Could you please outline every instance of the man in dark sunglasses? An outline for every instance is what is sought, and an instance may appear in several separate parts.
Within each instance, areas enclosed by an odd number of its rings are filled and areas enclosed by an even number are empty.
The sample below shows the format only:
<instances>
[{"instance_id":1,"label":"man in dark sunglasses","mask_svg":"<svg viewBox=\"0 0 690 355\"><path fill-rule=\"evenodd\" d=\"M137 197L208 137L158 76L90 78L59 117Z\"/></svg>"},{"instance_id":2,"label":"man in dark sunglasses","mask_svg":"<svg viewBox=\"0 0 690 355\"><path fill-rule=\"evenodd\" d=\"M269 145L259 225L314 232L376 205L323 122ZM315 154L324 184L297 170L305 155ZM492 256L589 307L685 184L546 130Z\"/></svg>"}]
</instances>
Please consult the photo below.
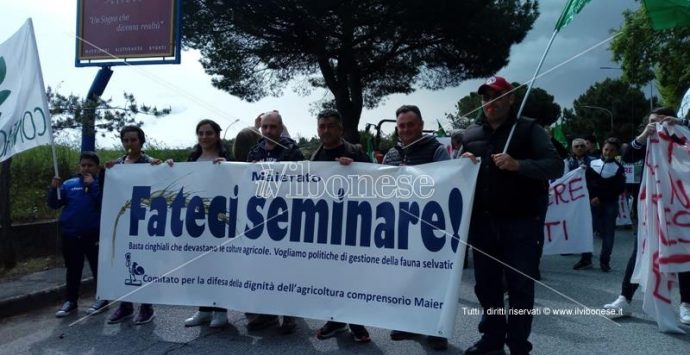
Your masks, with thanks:
<instances>
[{"instance_id":1,"label":"man in dark sunglasses","mask_svg":"<svg viewBox=\"0 0 690 355\"><path fill-rule=\"evenodd\" d=\"M575 138L572 142L572 152L571 156L567 159L566 166L567 172L577 169L579 167L587 168L592 159L588 154L587 147L585 139L581 138Z\"/></svg>"}]
</instances>

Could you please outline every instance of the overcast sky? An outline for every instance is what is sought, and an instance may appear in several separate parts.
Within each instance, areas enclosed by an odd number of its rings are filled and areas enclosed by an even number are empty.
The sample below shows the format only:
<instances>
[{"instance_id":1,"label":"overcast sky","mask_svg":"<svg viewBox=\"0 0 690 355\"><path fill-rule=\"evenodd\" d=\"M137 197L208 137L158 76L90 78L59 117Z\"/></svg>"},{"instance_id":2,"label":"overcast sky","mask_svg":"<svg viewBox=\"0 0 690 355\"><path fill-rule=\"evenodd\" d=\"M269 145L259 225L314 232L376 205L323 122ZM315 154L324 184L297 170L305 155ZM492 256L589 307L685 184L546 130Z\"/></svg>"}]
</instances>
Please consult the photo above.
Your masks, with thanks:
<instances>
[{"instance_id":1,"label":"overcast sky","mask_svg":"<svg viewBox=\"0 0 690 355\"><path fill-rule=\"evenodd\" d=\"M174 114L160 119L145 119L144 129L152 142L170 147L190 146L195 143L194 127L201 118L215 119L223 128L232 125L225 133L228 138L235 135L240 129L251 124L259 112L275 109L280 110L292 135L315 136L316 130L310 104L324 97L325 91L315 91L310 97L301 97L288 88L282 97L264 99L256 103L248 103L212 87L209 76L204 73L199 62L199 53L189 51L182 53L182 65L117 66L103 97L114 99L114 104L123 103L122 93L126 91L135 95L139 102L160 107L172 107ZM33 20L45 83L64 94L72 93L85 97L98 68L74 68L76 13L76 2L72 0L22 0L18 1L3 1L3 9L0 13L0 41L7 40L30 16ZM611 30L621 26L623 9L637 9L639 3L632 0L590 1L574 21L558 34L544 64L543 72L579 54L611 36ZM620 70L604 70L602 66L618 66L612 63L607 43L542 77L537 81L536 86L546 89L562 107L571 107L573 101L591 85L608 77L620 77ZM360 130L367 123L375 123L382 119L394 118L394 110L402 104L416 104L420 107L429 128L436 128L436 118L448 127L444 119L446 113L452 112L458 99L477 89L483 80L479 79L465 82L458 87L437 91L420 90L410 95L391 95L379 108L364 111L360 123ZM540 16L523 42L512 47L509 65L498 72L510 81L525 82L530 79L546 46L566 0L541 0L540 5ZM114 141L98 137L98 146L111 146Z\"/></svg>"}]
</instances>

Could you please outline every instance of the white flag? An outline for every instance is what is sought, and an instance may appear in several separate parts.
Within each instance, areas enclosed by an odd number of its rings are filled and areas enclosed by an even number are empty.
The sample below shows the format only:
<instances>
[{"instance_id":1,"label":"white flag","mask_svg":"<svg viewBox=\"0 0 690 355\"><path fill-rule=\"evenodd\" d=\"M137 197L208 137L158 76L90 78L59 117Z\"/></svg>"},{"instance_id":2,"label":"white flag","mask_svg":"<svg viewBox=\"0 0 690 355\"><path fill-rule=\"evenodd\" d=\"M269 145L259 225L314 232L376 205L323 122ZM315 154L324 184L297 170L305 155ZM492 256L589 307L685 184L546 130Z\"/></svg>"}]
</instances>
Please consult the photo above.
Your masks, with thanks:
<instances>
[{"instance_id":1,"label":"white flag","mask_svg":"<svg viewBox=\"0 0 690 355\"><path fill-rule=\"evenodd\" d=\"M690 110L690 89L687 90L681 102L679 109L677 113L677 117L682 118L683 118L687 115Z\"/></svg>"},{"instance_id":2,"label":"white flag","mask_svg":"<svg viewBox=\"0 0 690 355\"><path fill-rule=\"evenodd\" d=\"M51 123L32 23L29 18L22 27L11 37L0 45L0 162L10 158L15 154L43 144L50 144L52 140L52 134Z\"/></svg>"},{"instance_id":3,"label":"white flag","mask_svg":"<svg viewBox=\"0 0 690 355\"><path fill-rule=\"evenodd\" d=\"M643 310L657 321L659 329L664 332L685 333L678 325L672 301L672 296L677 280L677 273L690 271L690 225L688 221L690 214L690 166L690 132L687 128L676 125L670 126L657 124L657 133L648 139L647 158L638 203L638 249L635 268L631 281L640 285L645 292Z\"/></svg>"}]
</instances>

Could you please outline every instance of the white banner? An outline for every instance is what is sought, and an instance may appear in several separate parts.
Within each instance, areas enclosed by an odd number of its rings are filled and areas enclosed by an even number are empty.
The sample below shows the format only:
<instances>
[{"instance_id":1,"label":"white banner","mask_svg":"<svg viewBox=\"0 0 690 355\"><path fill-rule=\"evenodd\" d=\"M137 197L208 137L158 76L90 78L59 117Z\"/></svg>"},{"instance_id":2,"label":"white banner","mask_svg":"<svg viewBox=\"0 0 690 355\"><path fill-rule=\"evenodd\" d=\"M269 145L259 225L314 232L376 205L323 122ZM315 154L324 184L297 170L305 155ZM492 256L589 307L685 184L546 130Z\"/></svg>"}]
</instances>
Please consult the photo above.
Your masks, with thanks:
<instances>
[{"instance_id":1,"label":"white banner","mask_svg":"<svg viewBox=\"0 0 690 355\"><path fill-rule=\"evenodd\" d=\"M584 169L578 168L566 174L550 184L549 201L549 206L546 217L544 229L545 238L544 242L543 255L590 252L593 250L593 242L592 221L589 197L586 182Z\"/></svg>"},{"instance_id":2,"label":"white banner","mask_svg":"<svg viewBox=\"0 0 690 355\"><path fill-rule=\"evenodd\" d=\"M288 315L361 324L449 337L453 331L468 228L479 164L462 159L415 166L397 167L355 163L346 167L330 162L311 162L262 164L230 163L179 163L174 166L118 165L107 171L101 222L98 295L102 299L118 299L155 304L217 306L247 312Z\"/></svg>"},{"instance_id":3,"label":"white banner","mask_svg":"<svg viewBox=\"0 0 690 355\"><path fill-rule=\"evenodd\" d=\"M0 161L3 161L22 151L44 144L50 144L52 137L52 132L49 112L43 82L39 59L35 41L32 23L30 18L14 35L0 45Z\"/></svg>"},{"instance_id":4,"label":"white banner","mask_svg":"<svg viewBox=\"0 0 690 355\"><path fill-rule=\"evenodd\" d=\"M631 216L630 211L631 213L631 200L629 195L625 192L619 195L618 202L618 213L616 219L616 226L628 226L632 224Z\"/></svg>"},{"instance_id":5,"label":"white banner","mask_svg":"<svg viewBox=\"0 0 690 355\"><path fill-rule=\"evenodd\" d=\"M647 158L638 203L638 251L632 282L639 283L645 293L643 304L644 311L655 319L661 331L684 333L677 325L675 309L672 305L673 286L677 283L676 272L690 271L690 143L690 132L688 128L677 125L670 126L657 124L657 133L648 139L647 148Z\"/></svg>"}]
</instances>

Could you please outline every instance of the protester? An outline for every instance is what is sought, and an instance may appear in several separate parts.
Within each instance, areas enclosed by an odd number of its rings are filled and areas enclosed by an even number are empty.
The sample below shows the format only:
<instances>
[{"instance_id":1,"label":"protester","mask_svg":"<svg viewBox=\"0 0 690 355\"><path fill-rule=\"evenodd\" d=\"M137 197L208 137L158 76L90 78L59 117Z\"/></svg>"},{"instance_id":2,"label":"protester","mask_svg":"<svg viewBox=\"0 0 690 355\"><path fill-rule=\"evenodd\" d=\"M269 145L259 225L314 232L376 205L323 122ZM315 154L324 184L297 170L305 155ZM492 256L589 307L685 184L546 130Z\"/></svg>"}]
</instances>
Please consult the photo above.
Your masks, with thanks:
<instances>
[{"instance_id":1,"label":"protester","mask_svg":"<svg viewBox=\"0 0 690 355\"><path fill-rule=\"evenodd\" d=\"M255 124L254 129L255 127L256 131L260 131L261 127L261 122L262 116L266 113L262 113L257 116L255 120ZM287 128L284 124L280 136L281 137L291 138L291 137ZM270 112L279 114L278 110L272 110Z\"/></svg>"},{"instance_id":2,"label":"protester","mask_svg":"<svg viewBox=\"0 0 690 355\"><path fill-rule=\"evenodd\" d=\"M263 114L261 120L261 131L262 137L255 146L253 146L247 156L247 162L268 162L291 161L299 161L304 160L304 156L296 145L295 141L290 138L281 136L281 132L283 132L283 127L282 118L278 111L271 111Z\"/></svg>"},{"instance_id":3,"label":"protester","mask_svg":"<svg viewBox=\"0 0 690 355\"><path fill-rule=\"evenodd\" d=\"M587 184L591 207L593 228L599 231L602 242L600 257L600 267L603 272L611 271L610 258L614 243L616 220L618 213L618 201L625 188L625 172L621 163L616 160L621 144L617 138L608 138L603 146L601 159L591 161L586 173ZM592 268L592 253L583 253L580 260L572 267L576 270Z\"/></svg>"},{"instance_id":4,"label":"protester","mask_svg":"<svg viewBox=\"0 0 690 355\"><path fill-rule=\"evenodd\" d=\"M202 119L196 126L196 130L197 142L187 160L189 162L208 162L219 163L230 159L220 137L221 128L219 124L212 120L208 119ZM211 328L221 328L228 325L227 310L223 308L217 307L202 306L198 310L192 317L186 319L184 323L186 327L193 327L208 323ZM171 158L166 161L171 167L174 163Z\"/></svg>"},{"instance_id":5,"label":"protester","mask_svg":"<svg viewBox=\"0 0 690 355\"><path fill-rule=\"evenodd\" d=\"M55 313L56 317L64 317L77 310L80 286L85 257L88 262L95 281L98 274L98 251L102 187L99 182L100 160L95 152L81 152L78 176L70 178L61 184L61 179L57 176L53 177L48 195L48 207L55 209L63 208L59 218L59 224L62 236L62 251L66 269L66 300L62 307ZM98 300L87 310L87 314L96 314L105 310L108 304L107 300ZM60 193L58 198L58 189Z\"/></svg>"},{"instance_id":6,"label":"protester","mask_svg":"<svg viewBox=\"0 0 690 355\"><path fill-rule=\"evenodd\" d=\"M511 86L503 77L493 76L478 88L478 94L482 97L483 111L476 122L464 131L463 155L475 161L481 157L481 165L477 182L469 234L469 240L473 250L476 283L475 292L484 311L478 328L482 338L465 351L466 355L487 354L503 354L506 342L512 354L528 354L533 346L528 340L531 330L532 316L530 312L534 305L534 278L537 274L539 265L539 244L544 240L544 224L548 201L548 180L557 178L563 174L564 165L543 128L532 119L522 117L518 119L516 99ZM502 313L486 311L504 309L504 277L506 282L510 312L507 317ZM507 142L510 131L514 125L514 132L511 141Z\"/></svg>"},{"instance_id":7,"label":"protester","mask_svg":"<svg viewBox=\"0 0 690 355\"><path fill-rule=\"evenodd\" d=\"M303 155L293 140L287 137L281 137L281 133L284 129L281 115L275 110L260 115L261 119L260 125L262 137L252 148L247 155L247 162L267 162L298 161L305 160ZM278 323L278 315L254 314L248 314L249 321L247 325L248 330L253 331L264 329ZM282 334L290 334L294 332L296 328L295 318L291 316L283 316L283 321L279 328Z\"/></svg>"},{"instance_id":8,"label":"protester","mask_svg":"<svg viewBox=\"0 0 690 355\"><path fill-rule=\"evenodd\" d=\"M676 118L673 110L669 108L656 108L650 113L648 121L641 133L623 150L622 161L628 163L633 163L645 160L647 138L651 136L656 130L656 123L681 124L690 128L689 120ZM634 242L632 253L628 261L621 286L621 292L617 299L608 304L604 305L605 309L616 310L610 314L611 318L623 317L632 315L631 308L631 304L634 294L639 286L638 284L631 283L631 279L635 266L637 254L637 242ZM690 324L690 272L679 272L678 278L681 302L679 311L680 315L680 321L685 324ZM636 211L639 197L635 196L632 209Z\"/></svg>"},{"instance_id":9,"label":"protester","mask_svg":"<svg viewBox=\"0 0 690 355\"><path fill-rule=\"evenodd\" d=\"M584 169L588 168L591 161L592 161L591 157L587 155L586 146L586 140L582 138L574 138L571 143L571 149L572 153L566 161L566 172L569 172L581 167Z\"/></svg>"},{"instance_id":10,"label":"protester","mask_svg":"<svg viewBox=\"0 0 690 355\"><path fill-rule=\"evenodd\" d=\"M124 148L127 153L116 160L107 162L105 167L110 168L117 164L134 164L147 163L153 165L161 164L161 160L149 156L142 151L143 144L145 143L145 134L143 130L136 126L125 126L120 132L120 138ZM108 320L108 324L113 324L120 323L133 316L134 311L132 302L120 302L119 306L110 316ZM149 323L155 318L155 313L151 304L141 304L137 315L133 322L138 325Z\"/></svg>"},{"instance_id":11,"label":"protester","mask_svg":"<svg viewBox=\"0 0 690 355\"><path fill-rule=\"evenodd\" d=\"M261 137L261 135L257 129L253 127L248 127L241 130L237 135L234 142L233 147L233 152L234 160L241 162L246 162L248 153L250 149L256 145L258 141Z\"/></svg>"},{"instance_id":12,"label":"protester","mask_svg":"<svg viewBox=\"0 0 690 355\"><path fill-rule=\"evenodd\" d=\"M370 159L359 147L348 142L342 138L343 132L342 118L339 112L334 110L324 110L317 115L317 131L321 144L313 154L310 159L312 161L323 161L332 162L337 161L342 165L349 165L353 162L358 162L371 163ZM321 340L330 338L340 333L347 331L348 325L345 323L333 321L329 321L317 331L316 337ZM364 326L356 324L350 324L349 327L355 342L366 343L370 341L370 337L368 332Z\"/></svg>"},{"instance_id":13,"label":"protester","mask_svg":"<svg viewBox=\"0 0 690 355\"><path fill-rule=\"evenodd\" d=\"M597 140L595 135L585 136L586 152L586 153L590 158L591 160L595 160L600 158L601 154L600 150L598 149L598 145Z\"/></svg>"},{"instance_id":14,"label":"protester","mask_svg":"<svg viewBox=\"0 0 690 355\"><path fill-rule=\"evenodd\" d=\"M453 151L452 154L451 159L455 159L460 158L462 149L463 141L462 135L463 135L464 130L459 129L451 132L451 143Z\"/></svg>"},{"instance_id":15,"label":"protester","mask_svg":"<svg viewBox=\"0 0 690 355\"><path fill-rule=\"evenodd\" d=\"M423 164L450 159L447 149L434 137L430 135L423 135L423 130L424 122L420 111L418 107L413 105L404 105L396 110L396 124L399 141L396 145L387 152L383 159L383 164L398 166ZM448 347L448 342L446 338L434 336L428 336L427 340L430 346L436 350L446 350ZM397 330L393 330L390 334L391 339L395 341L414 338L418 334Z\"/></svg>"}]
</instances>

